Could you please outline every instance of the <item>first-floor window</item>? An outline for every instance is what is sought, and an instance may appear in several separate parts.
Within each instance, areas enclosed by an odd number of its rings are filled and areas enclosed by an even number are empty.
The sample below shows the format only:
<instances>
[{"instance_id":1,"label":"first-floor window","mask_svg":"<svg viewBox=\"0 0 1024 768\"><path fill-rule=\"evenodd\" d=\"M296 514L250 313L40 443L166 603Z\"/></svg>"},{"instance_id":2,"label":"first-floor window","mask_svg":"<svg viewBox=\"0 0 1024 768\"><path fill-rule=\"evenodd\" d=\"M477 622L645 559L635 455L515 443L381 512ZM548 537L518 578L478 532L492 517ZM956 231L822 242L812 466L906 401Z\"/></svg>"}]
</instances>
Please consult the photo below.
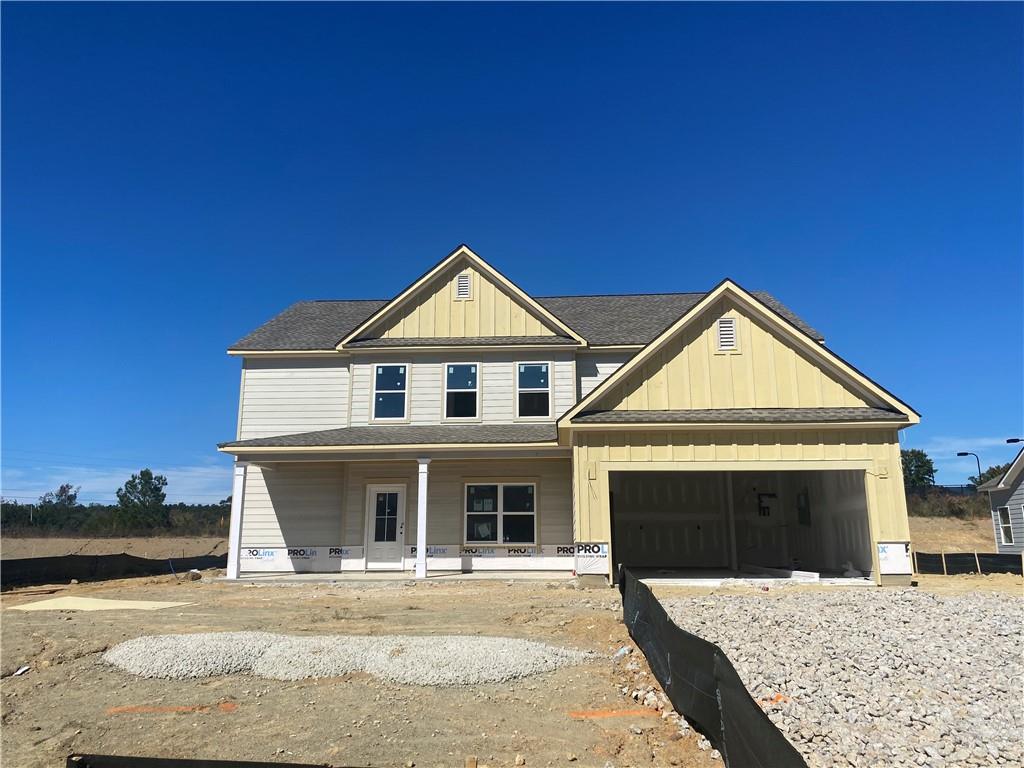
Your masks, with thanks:
<instances>
[{"instance_id":1,"label":"first-floor window","mask_svg":"<svg viewBox=\"0 0 1024 768\"><path fill-rule=\"evenodd\" d=\"M1009 510L1009 507L999 507L997 510L1001 539L1001 544L1013 544L1014 542ZM1022 513L1024 513L1024 507L1022 507Z\"/></svg>"},{"instance_id":2,"label":"first-floor window","mask_svg":"<svg viewBox=\"0 0 1024 768\"><path fill-rule=\"evenodd\" d=\"M466 489L466 542L480 544L534 544L536 540L536 485L531 483L467 484Z\"/></svg>"},{"instance_id":3,"label":"first-floor window","mask_svg":"<svg viewBox=\"0 0 1024 768\"><path fill-rule=\"evenodd\" d=\"M550 367L548 363L518 363L517 368L517 412L519 417L550 417Z\"/></svg>"}]
</instances>

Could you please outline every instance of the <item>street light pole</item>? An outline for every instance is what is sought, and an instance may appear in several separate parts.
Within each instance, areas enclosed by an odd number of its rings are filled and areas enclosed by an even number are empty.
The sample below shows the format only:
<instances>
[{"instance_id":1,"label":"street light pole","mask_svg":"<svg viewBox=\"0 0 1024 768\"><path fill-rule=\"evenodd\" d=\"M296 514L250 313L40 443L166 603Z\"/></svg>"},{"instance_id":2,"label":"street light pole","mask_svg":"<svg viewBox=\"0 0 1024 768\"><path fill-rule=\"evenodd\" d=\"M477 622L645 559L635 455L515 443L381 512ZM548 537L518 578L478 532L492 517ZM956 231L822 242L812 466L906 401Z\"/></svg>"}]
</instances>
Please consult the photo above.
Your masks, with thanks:
<instances>
[{"instance_id":1,"label":"street light pole","mask_svg":"<svg viewBox=\"0 0 1024 768\"><path fill-rule=\"evenodd\" d=\"M978 472L977 477L977 484L980 485L982 473L980 463L980 459L977 454L970 452L958 452L957 457L974 456L977 463Z\"/></svg>"}]
</instances>

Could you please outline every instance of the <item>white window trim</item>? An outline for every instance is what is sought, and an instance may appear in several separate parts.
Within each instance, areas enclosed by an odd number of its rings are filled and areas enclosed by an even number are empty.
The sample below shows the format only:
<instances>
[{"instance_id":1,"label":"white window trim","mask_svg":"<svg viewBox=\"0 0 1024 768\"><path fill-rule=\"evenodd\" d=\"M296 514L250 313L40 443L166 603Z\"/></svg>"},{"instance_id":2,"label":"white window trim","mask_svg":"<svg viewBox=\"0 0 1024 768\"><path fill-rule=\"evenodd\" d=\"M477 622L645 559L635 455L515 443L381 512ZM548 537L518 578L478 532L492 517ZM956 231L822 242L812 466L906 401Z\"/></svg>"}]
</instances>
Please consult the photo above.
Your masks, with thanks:
<instances>
[{"instance_id":1,"label":"white window trim","mask_svg":"<svg viewBox=\"0 0 1024 768\"><path fill-rule=\"evenodd\" d=\"M443 363L442 372L442 400L441 404L442 414L442 420L463 423L480 422L483 418L481 413L482 407L481 386L482 382L482 365L478 362L449 362ZM475 391L476 397L476 415L472 417L450 417L447 413L447 396L448 392L468 392ZM462 389L449 390L447 384L447 369L448 365L467 365L476 366L476 390Z\"/></svg>"},{"instance_id":2,"label":"white window trim","mask_svg":"<svg viewBox=\"0 0 1024 768\"><path fill-rule=\"evenodd\" d=\"M412 363L396 361L397 362L375 363L370 365L371 387L371 393L369 405L370 413L369 422L374 423L383 423L387 424L408 423L410 419L410 410L409 393L411 388L412 368ZM376 390L377 367L405 366L406 370L403 417L377 417L375 410L377 388ZM399 390L383 390L382 393L395 393Z\"/></svg>"},{"instance_id":3,"label":"white window trim","mask_svg":"<svg viewBox=\"0 0 1024 768\"><path fill-rule=\"evenodd\" d=\"M713 326L714 332L714 342L715 354L726 355L738 354L741 352L740 335L740 322L739 317L734 314L729 313L717 318ZM733 322L734 338L734 346L731 348L722 348L720 345L720 334L719 325L722 320L730 320Z\"/></svg>"},{"instance_id":4,"label":"white window trim","mask_svg":"<svg viewBox=\"0 0 1024 768\"><path fill-rule=\"evenodd\" d=\"M554 395L554 365L552 361L516 361L513 365L514 391L514 405L515 421L549 421L553 419L554 405L553 401ZM521 416L519 412L519 397L520 391L526 392L539 392L548 391L548 414L543 416ZM548 385L547 389L535 388L528 388L520 390L519 383L519 365L548 365Z\"/></svg>"},{"instance_id":5,"label":"white window trim","mask_svg":"<svg viewBox=\"0 0 1024 768\"><path fill-rule=\"evenodd\" d=\"M996 521L999 529L1000 541L1002 545L1014 545L1012 526L1012 519L1009 506L1001 506L996 508ZM1001 511L1006 510L1006 523L1002 523ZM1009 540L1006 539L1006 530L1010 530L1010 535ZM1024 505L1022 505L1022 513L1024 513Z\"/></svg>"},{"instance_id":6,"label":"white window trim","mask_svg":"<svg viewBox=\"0 0 1024 768\"><path fill-rule=\"evenodd\" d=\"M540 512L539 496L540 488L538 480L534 478L526 479L504 479L500 480L486 478L482 479L466 479L464 482L462 526L462 534L463 546L476 548L485 547L524 547L539 546ZM503 487L528 485L533 486L534 506L533 514L534 520L534 542L503 542L503 522L504 512ZM468 509L468 487L479 485L487 485L498 486L497 497L498 508L496 512L498 521L497 540L493 542L487 541L474 541L468 540L468 515L473 514L492 514L483 512L471 513ZM525 515L530 513L520 512L510 512L511 515Z\"/></svg>"}]
</instances>

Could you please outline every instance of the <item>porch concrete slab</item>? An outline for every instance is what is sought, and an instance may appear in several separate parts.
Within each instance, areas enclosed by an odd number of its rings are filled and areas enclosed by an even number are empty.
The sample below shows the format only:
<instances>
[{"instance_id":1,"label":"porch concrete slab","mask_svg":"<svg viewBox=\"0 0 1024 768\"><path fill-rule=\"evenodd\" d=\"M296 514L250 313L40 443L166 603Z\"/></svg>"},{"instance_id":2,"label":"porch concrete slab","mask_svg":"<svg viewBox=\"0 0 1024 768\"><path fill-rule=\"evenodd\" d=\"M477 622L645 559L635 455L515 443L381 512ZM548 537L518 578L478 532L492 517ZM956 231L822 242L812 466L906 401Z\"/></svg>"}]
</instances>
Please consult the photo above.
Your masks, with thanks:
<instances>
[{"instance_id":1,"label":"porch concrete slab","mask_svg":"<svg viewBox=\"0 0 1024 768\"><path fill-rule=\"evenodd\" d=\"M431 582L495 581L552 581L571 582L576 578L573 574L562 571L482 571L468 573L456 572L429 573L425 579L417 580L412 573L401 571L389 572L302 573L274 574L245 574L238 579L239 582L276 584L293 583L335 583L358 582L379 583L414 582L418 581Z\"/></svg>"}]
</instances>

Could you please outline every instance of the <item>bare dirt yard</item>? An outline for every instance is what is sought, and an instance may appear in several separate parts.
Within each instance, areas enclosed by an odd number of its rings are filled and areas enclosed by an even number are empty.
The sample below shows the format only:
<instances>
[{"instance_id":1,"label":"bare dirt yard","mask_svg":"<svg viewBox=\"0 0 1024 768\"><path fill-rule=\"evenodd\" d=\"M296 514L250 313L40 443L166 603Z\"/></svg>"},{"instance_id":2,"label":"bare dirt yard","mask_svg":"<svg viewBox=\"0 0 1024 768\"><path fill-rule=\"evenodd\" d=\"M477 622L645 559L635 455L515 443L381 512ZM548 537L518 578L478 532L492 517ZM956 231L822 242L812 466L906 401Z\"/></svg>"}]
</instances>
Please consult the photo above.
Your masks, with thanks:
<instances>
[{"instance_id":1,"label":"bare dirt yard","mask_svg":"<svg viewBox=\"0 0 1024 768\"><path fill-rule=\"evenodd\" d=\"M480 766L545 765L640 766L645 765L722 766L698 746L696 737L632 698L635 692L657 684L637 651L613 661L612 654L629 643L615 590L578 590L570 583L483 581L439 582L347 582L343 584L239 584L220 581L218 572L208 572L200 582L161 577L15 590L2 594L2 746L5 766L58 766L71 752L293 762L347 766L462 766L467 756L477 756ZM397 684L359 671L330 678L279 681L238 674L179 680L138 677L102 662L103 652L125 640L145 635L244 630L303 636L364 635L475 635L523 638L595 654L581 663L507 682L440 687ZM189 605L157 610L64 611L18 611L11 608L34 601L66 596L183 602Z\"/></svg>"},{"instance_id":2,"label":"bare dirt yard","mask_svg":"<svg viewBox=\"0 0 1024 768\"><path fill-rule=\"evenodd\" d=\"M126 553L140 557L153 558L186 557L224 554L227 550L227 537L116 537L112 538L102 537L93 538L79 537L13 537L5 534L0 545L0 557L7 559L56 556L71 554L94 555Z\"/></svg>"},{"instance_id":3,"label":"bare dirt yard","mask_svg":"<svg viewBox=\"0 0 1024 768\"><path fill-rule=\"evenodd\" d=\"M942 517L926 517L910 516L909 520L912 545L916 551L934 553L945 552L996 552L992 519L988 517L970 518Z\"/></svg>"}]
</instances>

